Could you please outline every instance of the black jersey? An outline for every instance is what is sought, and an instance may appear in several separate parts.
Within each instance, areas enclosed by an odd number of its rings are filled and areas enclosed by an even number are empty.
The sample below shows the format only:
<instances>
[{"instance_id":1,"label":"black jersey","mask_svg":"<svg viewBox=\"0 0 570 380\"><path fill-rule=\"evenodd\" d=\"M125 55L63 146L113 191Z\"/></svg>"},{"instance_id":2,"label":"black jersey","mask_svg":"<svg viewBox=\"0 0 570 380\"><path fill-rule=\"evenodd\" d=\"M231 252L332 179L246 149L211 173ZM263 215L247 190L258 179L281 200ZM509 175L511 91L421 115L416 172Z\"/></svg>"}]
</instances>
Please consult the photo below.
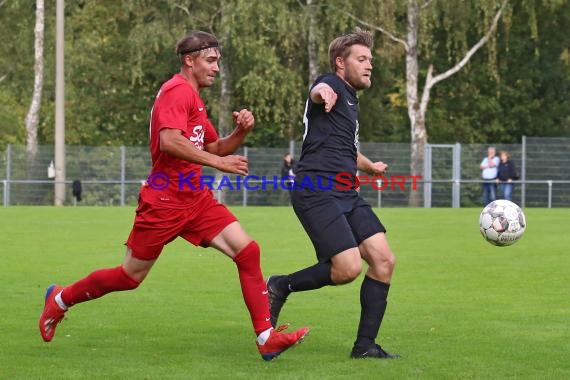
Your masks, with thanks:
<instances>
[{"instance_id":1,"label":"black jersey","mask_svg":"<svg viewBox=\"0 0 570 380\"><path fill-rule=\"evenodd\" d=\"M339 173L348 173L356 176L357 165L356 161L359 141L358 104L358 100L355 89L350 86L337 75L330 73L319 76L311 88L322 82L328 84L337 94L337 100L330 113L325 113L324 104L313 103L309 96L307 101L303 120L305 128L301 155L297 165L297 181L301 181L304 176L315 178L319 176L334 178Z\"/></svg>"}]
</instances>

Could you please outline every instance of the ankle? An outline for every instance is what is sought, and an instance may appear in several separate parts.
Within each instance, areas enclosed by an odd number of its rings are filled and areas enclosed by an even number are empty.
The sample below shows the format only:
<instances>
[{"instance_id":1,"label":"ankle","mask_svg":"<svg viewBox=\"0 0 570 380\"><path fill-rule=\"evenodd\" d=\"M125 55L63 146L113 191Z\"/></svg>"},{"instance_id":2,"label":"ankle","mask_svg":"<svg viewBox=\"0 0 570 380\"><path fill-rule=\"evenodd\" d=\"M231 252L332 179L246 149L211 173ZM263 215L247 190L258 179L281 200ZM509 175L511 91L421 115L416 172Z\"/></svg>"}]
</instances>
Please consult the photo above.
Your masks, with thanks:
<instances>
[{"instance_id":1,"label":"ankle","mask_svg":"<svg viewBox=\"0 0 570 380\"><path fill-rule=\"evenodd\" d=\"M68 310L68 307L64 302L62 298L62 292L64 291L60 291L59 293L55 295L54 299L59 308L64 311L64 312Z\"/></svg>"},{"instance_id":2,"label":"ankle","mask_svg":"<svg viewBox=\"0 0 570 380\"><path fill-rule=\"evenodd\" d=\"M271 332L273 329L274 328L270 328L260 333L257 338L257 341L260 345L264 345L267 341L269 339Z\"/></svg>"},{"instance_id":3,"label":"ankle","mask_svg":"<svg viewBox=\"0 0 570 380\"><path fill-rule=\"evenodd\" d=\"M290 282L289 280L289 276L283 276L282 278L278 278L276 282L276 284L278 288L284 296L286 298L293 291L291 288Z\"/></svg>"}]
</instances>

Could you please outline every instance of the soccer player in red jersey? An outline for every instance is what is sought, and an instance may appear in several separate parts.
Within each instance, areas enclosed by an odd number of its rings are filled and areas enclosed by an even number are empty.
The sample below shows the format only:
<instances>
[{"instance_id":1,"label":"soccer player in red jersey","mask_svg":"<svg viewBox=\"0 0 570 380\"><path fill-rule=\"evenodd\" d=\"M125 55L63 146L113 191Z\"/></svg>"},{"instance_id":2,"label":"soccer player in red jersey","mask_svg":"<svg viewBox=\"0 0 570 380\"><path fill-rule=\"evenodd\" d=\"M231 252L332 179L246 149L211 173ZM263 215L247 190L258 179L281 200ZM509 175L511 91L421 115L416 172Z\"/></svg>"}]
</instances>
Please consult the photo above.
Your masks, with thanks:
<instances>
[{"instance_id":1,"label":"soccer player in red jersey","mask_svg":"<svg viewBox=\"0 0 570 380\"><path fill-rule=\"evenodd\" d=\"M232 113L236 128L229 136L220 139L207 117L206 108L199 94L199 89L212 86L218 72L221 53L216 37L206 32L194 31L179 41L176 46L176 53L181 63L181 71L163 84L157 95L151 112L150 131L150 147L153 165L148 179L141 189L133 227L126 243L127 252L122 265L113 268L96 270L84 278L66 287L52 285L46 290L44 310L38 323L43 341L50 342L66 311L76 304L98 298L110 292L136 289L143 281L158 258L164 246L179 236L196 245L215 248L230 257L236 264L244 300L249 312L257 338L256 343L263 360L271 360L287 349L301 342L309 330L305 327L290 333L282 333L286 325L273 329L270 320L268 293L260 267L260 249L256 241L249 237L235 217L225 206L217 202L210 189L200 187L201 167L205 165L227 173L248 175L247 158L233 154L256 123L253 115L247 108Z\"/></svg>"}]
</instances>

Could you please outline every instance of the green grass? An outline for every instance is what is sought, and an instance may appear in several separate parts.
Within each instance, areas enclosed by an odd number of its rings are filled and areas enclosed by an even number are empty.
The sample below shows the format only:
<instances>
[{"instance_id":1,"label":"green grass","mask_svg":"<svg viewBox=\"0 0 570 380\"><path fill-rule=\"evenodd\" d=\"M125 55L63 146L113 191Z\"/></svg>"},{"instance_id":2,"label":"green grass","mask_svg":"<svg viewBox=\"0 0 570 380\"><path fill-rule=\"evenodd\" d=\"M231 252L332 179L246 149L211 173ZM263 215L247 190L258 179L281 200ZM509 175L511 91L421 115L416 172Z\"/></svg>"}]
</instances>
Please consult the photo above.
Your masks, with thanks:
<instances>
[{"instance_id":1,"label":"green grass","mask_svg":"<svg viewBox=\"0 0 570 380\"><path fill-rule=\"evenodd\" d=\"M570 378L570 233L570 209L526 209L528 228L523 239L514 246L502 248L489 245L480 236L477 224L479 209L384 209L379 211L398 261L379 342L388 350L402 354L402 360L349 360L359 314L359 282L293 295L282 312L281 321L291 321L294 328L307 323L313 330L304 343L272 363L263 362L257 353L249 317L243 303L233 262L214 250L192 247L180 239L168 246L146 281L136 291L110 294L101 299L75 306L59 327L53 343L42 343L37 327L45 286L53 282L68 284L98 268L116 266L121 262L134 214L132 208L86 208L14 207L0 209L1 309L0 379L304 379L368 378L411 379L553 379ZM232 208L250 234L257 239L262 248L262 266L265 274L289 272L314 263L313 248L290 208Z\"/></svg>"}]
</instances>

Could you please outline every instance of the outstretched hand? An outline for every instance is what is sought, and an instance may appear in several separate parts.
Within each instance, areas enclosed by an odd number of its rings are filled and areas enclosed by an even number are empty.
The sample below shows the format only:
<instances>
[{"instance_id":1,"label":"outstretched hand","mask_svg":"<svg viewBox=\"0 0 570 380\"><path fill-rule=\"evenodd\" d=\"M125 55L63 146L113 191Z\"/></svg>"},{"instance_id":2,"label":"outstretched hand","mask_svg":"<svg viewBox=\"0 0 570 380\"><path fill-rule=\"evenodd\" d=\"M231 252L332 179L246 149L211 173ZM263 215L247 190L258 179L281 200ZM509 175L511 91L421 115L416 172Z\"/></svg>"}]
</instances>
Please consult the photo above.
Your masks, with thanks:
<instances>
[{"instance_id":1,"label":"outstretched hand","mask_svg":"<svg viewBox=\"0 0 570 380\"><path fill-rule=\"evenodd\" d=\"M217 169L223 172L244 175L244 176L248 174L248 161L246 157L235 155L229 155L227 156L219 157L220 161L216 168Z\"/></svg>"},{"instance_id":2,"label":"outstretched hand","mask_svg":"<svg viewBox=\"0 0 570 380\"><path fill-rule=\"evenodd\" d=\"M322 86L322 87L318 89L318 95L322 98L325 110L326 113L330 112L336 103L338 96L337 94L331 87L327 86Z\"/></svg>"}]
</instances>

